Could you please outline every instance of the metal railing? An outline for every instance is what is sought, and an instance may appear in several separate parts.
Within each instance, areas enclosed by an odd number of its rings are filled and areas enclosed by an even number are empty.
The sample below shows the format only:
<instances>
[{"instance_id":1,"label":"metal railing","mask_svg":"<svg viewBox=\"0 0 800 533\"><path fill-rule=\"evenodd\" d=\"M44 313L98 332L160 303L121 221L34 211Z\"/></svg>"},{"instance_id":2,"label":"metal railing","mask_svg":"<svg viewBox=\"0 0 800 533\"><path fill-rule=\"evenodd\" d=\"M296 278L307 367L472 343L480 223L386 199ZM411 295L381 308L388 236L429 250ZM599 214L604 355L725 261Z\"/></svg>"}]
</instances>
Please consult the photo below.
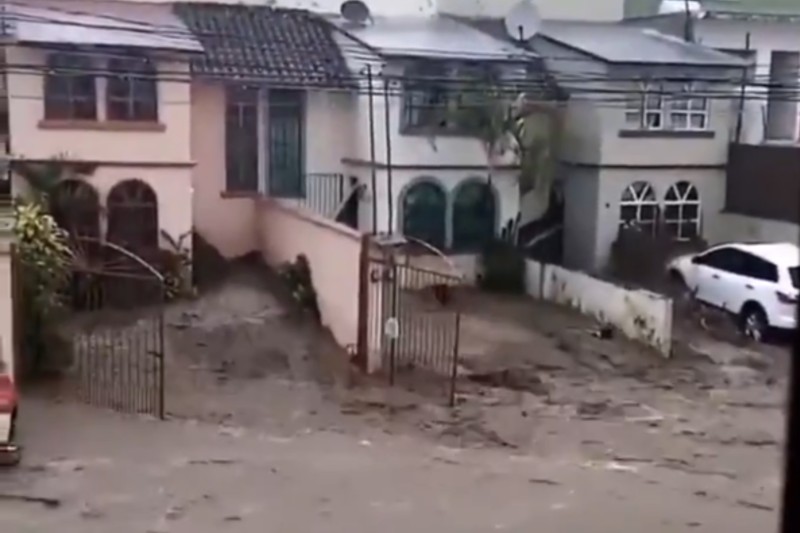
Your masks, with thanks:
<instances>
[{"instance_id":1,"label":"metal railing","mask_svg":"<svg viewBox=\"0 0 800 533\"><path fill-rule=\"evenodd\" d=\"M326 217L333 218L347 194L350 188L350 180L345 178L344 174L332 173L312 173L305 176L304 196L301 200L301 205L306 208L318 214Z\"/></svg>"}]
</instances>

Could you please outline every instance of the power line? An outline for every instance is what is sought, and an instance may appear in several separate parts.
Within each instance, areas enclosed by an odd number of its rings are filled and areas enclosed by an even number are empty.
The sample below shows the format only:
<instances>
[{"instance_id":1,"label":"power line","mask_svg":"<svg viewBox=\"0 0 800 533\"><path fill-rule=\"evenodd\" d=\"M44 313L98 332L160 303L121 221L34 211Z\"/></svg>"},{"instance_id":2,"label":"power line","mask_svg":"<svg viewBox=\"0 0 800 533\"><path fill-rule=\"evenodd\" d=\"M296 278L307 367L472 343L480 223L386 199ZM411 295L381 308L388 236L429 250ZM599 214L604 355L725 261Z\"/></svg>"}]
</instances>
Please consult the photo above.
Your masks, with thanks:
<instances>
[{"instance_id":1,"label":"power line","mask_svg":"<svg viewBox=\"0 0 800 533\"><path fill-rule=\"evenodd\" d=\"M510 94L527 91L546 92L554 83L568 86L567 91L574 96L593 95L599 103L601 95L641 95L644 90L633 88L588 88L574 87L576 83L592 84L597 83L629 82L642 83L645 79L635 76L615 78L607 75L583 75L574 73L566 74L550 72L552 81L527 77L516 78L505 77L492 81L491 87L502 91L507 89ZM353 91L353 87L330 87L335 84L356 85L358 94L370 92L362 86L367 80L363 73L338 76L325 76L307 69L297 68L298 76L318 76L322 79L291 83L279 81L269 76L245 76L225 74L213 76L198 76L204 78L260 84L267 83L276 88L302 88L307 89ZM381 85L381 80L396 83L410 84L417 83L434 83L466 93L486 91L486 85L478 81L428 76L385 76L380 71L373 76ZM170 72L161 70L155 75L160 82L192 82L188 72ZM781 93L768 96L772 100L794 101L800 98L800 87L778 89ZM741 77L709 79L705 78L670 80L676 83L698 81L713 83L726 83L741 86ZM741 100L741 95L735 95L732 91L705 91L698 93L698 97ZM48 68L41 65L8 65L7 72L14 72L18 68L30 73L38 70L48 72ZM43 17L31 17L37 21L73 26L77 24ZM656 91L649 90L647 94L667 96L684 94L680 91L668 91L663 89ZM745 94L744 100L759 100L768 98L750 91ZM764 84L748 83L748 88L775 89L775 84ZM82 72L97 75L115 75L102 69L92 70L82 69ZM95 28L128 31L130 29L107 25L87 25ZM109 52L80 52L93 57L109 57ZM253 67L253 65L234 62L226 62L229 67ZM198 34L183 29L177 34L192 38ZM118 19L127 23L143 25L143 22L129 19ZM391 86L389 90L392 94L404 94ZM284 73L293 74L295 69L282 69ZM152 30L141 30L151 35ZM315 15L310 15L320 20L325 20ZM216 37L221 34L207 34ZM7 42L4 46L14 46ZM126 58L135 57L126 54Z\"/></svg>"},{"instance_id":2,"label":"power line","mask_svg":"<svg viewBox=\"0 0 800 533\"><path fill-rule=\"evenodd\" d=\"M383 78L380 74L375 74L372 95L388 92L392 96L401 96L414 91L414 87L407 87L410 82L425 84L434 83L442 88L468 96L475 94L482 95L494 89L501 95L513 96L523 93L545 93L550 88L545 82L526 79L506 80L498 84L486 85L480 82L472 83L444 78L420 77L416 78L400 77ZM356 86L336 86L281 82L269 76L193 76L187 71L166 71L162 70L152 75L135 75L131 78L150 79L163 83L182 83L189 84L204 80L234 82L245 85L267 85L274 89L304 89L360 95L369 95L369 88L360 84ZM655 96L682 98L706 98L710 100L723 100L740 101L743 97L734 90L716 91L709 90L693 93L662 88L645 92L627 88L601 87L582 88L572 87L569 94L573 97L598 103L629 103L632 97ZM52 73L52 69L39 64L20 64L6 64L2 70L7 74L46 76ZM800 89L780 95L745 94L744 101L800 101ZM84 75L116 77L121 74L103 67L71 70L69 75ZM367 81L367 76L357 76L348 80L362 82ZM481 107L482 103L475 103L474 107ZM464 102L465 107L469 107L470 103ZM21 94L16 98L25 98ZM390 85L385 87L385 81Z\"/></svg>"}]
</instances>

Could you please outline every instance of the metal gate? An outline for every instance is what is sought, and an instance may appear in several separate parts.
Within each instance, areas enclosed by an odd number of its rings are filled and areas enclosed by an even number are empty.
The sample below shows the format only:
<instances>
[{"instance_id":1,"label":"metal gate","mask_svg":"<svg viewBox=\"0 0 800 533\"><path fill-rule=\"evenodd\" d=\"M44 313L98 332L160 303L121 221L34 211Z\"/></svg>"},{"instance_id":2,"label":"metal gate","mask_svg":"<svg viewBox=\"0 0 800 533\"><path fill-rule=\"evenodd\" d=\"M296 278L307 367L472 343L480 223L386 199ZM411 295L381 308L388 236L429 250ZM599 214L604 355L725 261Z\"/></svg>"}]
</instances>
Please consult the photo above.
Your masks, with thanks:
<instances>
[{"instance_id":1,"label":"metal gate","mask_svg":"<svg viewBox=\"0 0 800 533\"><path fill-rule=\"evenodd\" d=\"M457 277L399 262L391 254L379 259L371 257L368 262L367 335L368 355L380 359L382 368L388 375L390 384L394 385L397 379L410 374L420 379L422 373L438 381L445 379L450 406L455 404L456 382L459 358L460 313L454 301L454 288L462 281Z\"/></svg>"},{"instance_id":2,"label":"metal gate","mask_svg":"<svg viewBox=\"0 0 800 533\"><path fill-rule=\"evenodd\" d=\"M164 418L164 323L163 310L166 296L165 283L159 271L137 255L113 243L82 239L74 252L75 257L65 297L72 312L63 324L65 338L71 338L71 362L69 376L81 401L94 405L126 412L151 414L160 418Z\"/></svg>"}]
</instances>

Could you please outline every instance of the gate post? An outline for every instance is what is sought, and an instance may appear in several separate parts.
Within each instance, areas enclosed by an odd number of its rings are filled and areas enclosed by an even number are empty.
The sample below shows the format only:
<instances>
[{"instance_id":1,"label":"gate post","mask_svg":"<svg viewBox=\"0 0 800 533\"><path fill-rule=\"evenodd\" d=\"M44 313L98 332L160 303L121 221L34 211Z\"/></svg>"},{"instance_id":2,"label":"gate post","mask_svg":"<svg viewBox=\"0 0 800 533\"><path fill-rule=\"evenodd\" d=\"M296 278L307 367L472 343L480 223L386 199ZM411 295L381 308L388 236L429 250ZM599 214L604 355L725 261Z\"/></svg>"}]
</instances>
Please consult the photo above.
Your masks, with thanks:
<instances>
[{"instance_id":1,"label":"gate post","mask_svg":"<svg viewBox=\"0 0 800 533\"><path fill-rule=\"evenodd\" d=\"M363 372L368 372L368 322L370 309L369 308L369 271L370 267L369 256L371 240L369 234L363 234L360 243L359 267L358 272L359 277L358 284L358 311L357 334L357 346L356 354L352 362Z\"/></svg>"},{"instance_id":2,"label":"gate post","mask_svg":"<svg viewBox=\"0 0 800 533\"><path fill-rule=\"evenodd\" d=\"M22 303L15 284L15 274L19 275L18 269L14 263L15 259L13 228L14 224L14 215L9 206L3 205L0 209L0 343L2 343L0 355L10 375L16 379L23 368L18 368L19 356L16 344L21 340L16 329L21 325L19 313L14 304Z\"/></svg>"}]
</instances>

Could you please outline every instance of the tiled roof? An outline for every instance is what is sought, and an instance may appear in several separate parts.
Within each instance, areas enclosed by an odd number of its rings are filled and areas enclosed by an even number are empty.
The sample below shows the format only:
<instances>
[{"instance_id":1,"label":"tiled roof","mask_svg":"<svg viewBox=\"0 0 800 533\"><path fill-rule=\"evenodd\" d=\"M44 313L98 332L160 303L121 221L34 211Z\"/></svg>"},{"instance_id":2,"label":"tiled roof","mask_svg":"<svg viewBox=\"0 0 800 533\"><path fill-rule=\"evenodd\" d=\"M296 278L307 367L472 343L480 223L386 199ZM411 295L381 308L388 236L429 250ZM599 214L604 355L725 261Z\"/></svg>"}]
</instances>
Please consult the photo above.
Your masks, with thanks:
<instances>
[{"instance_id":1,"label":"tiled roof","mask_svg":"<svg viewBox=\"0 0 800 533\"><path fill-rule=\"evenodd\" d=\"M342 86L350 75L346 63L331 33L331 29L327 22L307 11L291 9L278 9L265 6L245 5L228 5L192 2L179 2L174 5L175 12L203 45L206 53L193 61L193 69L197 74L215 77L248 79L289 86Z\"/></svg>"}]
</instances>

